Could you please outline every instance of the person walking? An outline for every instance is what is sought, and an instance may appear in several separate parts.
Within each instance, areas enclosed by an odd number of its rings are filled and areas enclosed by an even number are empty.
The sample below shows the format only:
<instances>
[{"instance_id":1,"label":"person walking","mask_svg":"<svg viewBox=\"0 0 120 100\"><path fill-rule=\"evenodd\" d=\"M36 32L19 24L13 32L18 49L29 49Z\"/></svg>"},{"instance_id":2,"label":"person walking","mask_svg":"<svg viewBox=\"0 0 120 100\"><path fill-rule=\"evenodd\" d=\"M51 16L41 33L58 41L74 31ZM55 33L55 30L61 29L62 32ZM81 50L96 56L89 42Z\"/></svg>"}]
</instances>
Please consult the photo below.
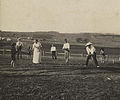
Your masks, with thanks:
<instances>
[{"instance_id":1,"label":"person walking","mask_svg":"<svg viewBox=\"0 0 120 100\"><path fill-rule=\"evenodd\" d=\"M54 61L55 64L55 60L57 59L57 53L56 48L52 43L51 50L52 58Z\"/></svg>"},{"instance_id":2,"label":"person walking","mask_svg":"<svg viewBox=\"0 0 120 100\"><path fill-rule=\"evenodd\" d=\"M64 50L65 62L68 63L69 63L70 53L70 44L69 44L67 39L65 39L65 42L62 49Z\"/></svg>"},{"instance_id":3,"label":"person walking","mask_svg":"<svg viewBox=\"0 0 120 100\"><path fill-rule=\"evenodd\" d=\"M96 50L94 46L93 46L91 42L89 42L84 46L86 46L86 50L88 55L87 54L86 66L88 66L89 59L91 59L91 57L92 57L97 68L98 66L99 68L98 62L96 58Z\"/></svg>"},{"instance_id":4,"label":"person walking","mask_svg":"<svg viewBox=\"0 0 120 100\"><path fill-rule=\"evenodd\" d=\"M33 50L33 62L34 64L38 64L41 63L41 50L42 46L40 42L38 42L37 38L35 41L34 39Z\"/></svg>"},{"instance_id":5,"label":"person walking","mask_svg":"<svg viewBox=\"0 0 120 100\"><path fill-rule=\"evenodd\" d=\"M14 67L15 67L16 55L16 43L12 43L11 48L11 66Z\"/></svg>"},{"instance_id":6,"label":"person walking","mask_svg":"<svg viewBox=\"0 0 120 100\"><path fill-rule=\"evenodd\" d=\"M18 40L16 44L17 57L18 61L20 59L22 59L22 52L23 44L20 40L20 38L18 38Z\"/></svg>"}]
</instances>

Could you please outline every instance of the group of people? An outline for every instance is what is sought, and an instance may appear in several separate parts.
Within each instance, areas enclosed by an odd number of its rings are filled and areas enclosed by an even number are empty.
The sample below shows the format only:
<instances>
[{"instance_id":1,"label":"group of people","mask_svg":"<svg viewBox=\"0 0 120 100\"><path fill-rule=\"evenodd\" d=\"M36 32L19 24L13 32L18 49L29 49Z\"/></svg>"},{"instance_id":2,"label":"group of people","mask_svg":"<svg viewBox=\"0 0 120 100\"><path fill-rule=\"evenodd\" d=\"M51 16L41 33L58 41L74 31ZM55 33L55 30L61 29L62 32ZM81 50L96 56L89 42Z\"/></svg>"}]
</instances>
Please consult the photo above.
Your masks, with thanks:
<instances>
[{"instance_id":1,"label":"group of people","mask_svg":"<svg viewBox=\"0 0 120 100\"><path fill-rule=\"evenodd\" d=\"M12 44L11 53L11 57L12 59L11 64L14 68L16 59L16 53L17 55L17 59L22 58L22 52L21 50L23 46L23 44L20 40L19 38L17 42ZM87 57L85 66L88 66L89 60L92 58L96 66L96 67L100 67L99 66L96 56L96 50L95 48L91 42L89 42L85 45L86 47ZM32 46L33 54L33 62L34 64L38 64L41 63L41 58L42 54L41 56L42 47L41 43L36 39L35 41L34 39L33 48ZM64 51L64 55L66 64L70 63L69 62L70 56L70 45L67 39L63 40L66 42L63 44L62 50ZM51 52L52 58L55 64L57 57L57 50L54 44L53 43L50 50ZM103 57L101 58L103 58L102 62L104 63L105 55L104 50L105 49L101 48L100 53Z\"/></svg>"},{"instance_id":2,"label":"group of people","mask_svg":"<svg viewBox=\"0 0 120 100\"><path fill-rule=\"evenodd\" d=\"M39 40L35 40L33 46L33 63L36 64L41 63L41 50L42 46L40 42L37 41ZM70 45L67 40L66 38L65 41L65 42L62 49L64 50L65 56L65 62L68 63L69 63L70 53ZM51 52L52 58L54 61L55 64L57 57L57 50L54 44L53 43L50 50Z\"/></svg>"}]
</instances>

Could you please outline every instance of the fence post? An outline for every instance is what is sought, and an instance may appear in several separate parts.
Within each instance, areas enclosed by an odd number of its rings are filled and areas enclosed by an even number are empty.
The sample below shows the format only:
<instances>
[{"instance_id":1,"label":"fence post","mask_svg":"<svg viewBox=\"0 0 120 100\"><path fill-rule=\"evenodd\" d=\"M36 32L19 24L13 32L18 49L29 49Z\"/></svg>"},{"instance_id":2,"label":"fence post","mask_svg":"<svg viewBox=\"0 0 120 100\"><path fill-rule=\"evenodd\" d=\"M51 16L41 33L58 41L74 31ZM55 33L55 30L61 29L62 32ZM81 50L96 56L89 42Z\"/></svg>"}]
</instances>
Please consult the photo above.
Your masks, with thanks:
<instances>
[{"instance_id":1,"label":"fence post","mask_svg":"<svg viewBox=\"0 0 120 100\"><path fill-rule=\"evenodd\" d=\"M115 59L113 57L113 65L115 63Z\"/></svg>"},{"instance_id":2,"label":"fence post","mask_svg":"<svg viewBox=\"0 0 120 100\"><path fill-rule=\"evenodd\" d=\"M45 55L45 51L43 49L43 58Z\"/></svg>"},{"instance_id":3,"label":"fence post","mask_svg":"<svg viewBox=\"0 0 120 100\"><path fill-rule=\"evenodd\" d=\"M3 57L5 55L5 51L6 51L4 47L3 49Z\"/></svg>"},{"instance_id":4,"label":"fence post","mask_svg":"<svg viewBox=\"0 0 120 100\"><path fill-rule=\"evenodd\" d=\"M84 53L83 52L81 56L84 57Z\"/></svg>"},{"instance_id":5,"label":"fence post","mask_svg":"<svg viewBox=\"0 0 120 100\"><path fill-rule=\"evenodd\" d=\"M106 61L107 63L109 59L109 55L106 55Z\"/></svg>"}]
</instances>

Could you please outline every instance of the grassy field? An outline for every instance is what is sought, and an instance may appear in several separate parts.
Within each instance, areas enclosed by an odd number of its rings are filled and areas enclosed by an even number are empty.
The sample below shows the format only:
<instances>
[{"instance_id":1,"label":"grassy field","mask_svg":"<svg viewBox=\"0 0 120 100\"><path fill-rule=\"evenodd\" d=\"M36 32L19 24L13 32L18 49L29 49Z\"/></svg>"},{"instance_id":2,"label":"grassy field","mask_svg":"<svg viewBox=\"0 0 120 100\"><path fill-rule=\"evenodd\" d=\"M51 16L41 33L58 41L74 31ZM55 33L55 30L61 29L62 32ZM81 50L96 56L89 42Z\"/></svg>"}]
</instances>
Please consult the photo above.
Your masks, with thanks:
<instances>
[{"instance_id":1,"label":"grassy field","mask_svg":"<svg viewBox=\"0 0 120 100\"><path fill-rule=\"evenodd\" d=\"M19 60L16 61L15 69L10 66L10 51L9 52L5 52L5 55L2 55L2 50L0 53L0 100L120 100L120 61L118 60L120 56L120 51L119 53L120 48L117 48L120 46L119 41L120 37L119 35L95 34L85 33L87 34L63 34L65 33L60 34L57 32L33 32L29 33L19 32L0 32L0 36L5 37L11 37L13 41L16 41L17 37L23 37L22 42L24 42L24 47L23 49L24 53L28 53L27 48L28 45L32 46L33 40L30 40L26 38L29 37L37 38L44 41L41 42L43 46L43 48L46 52L50 52L51 43L56 43L56 46L59 53L63 53L62 49L61 49L64 42L64 41L63 37L68 39L71 45L71 54L86 54L84 43L76 43L76 39L78 38L87 39L89 38L91 42L96 43L95 47L97 48L97 54L99 54L100 47L105 47L105 52L109 55L109 59L105 64L101 64L99 57L98 59L100 66L100 68L96 68L94 64L93 64L91 60L90 63L88 67L84 67L85 62L86 58L85 56L71 56L69 65L66 65L64 59L63 55L59 55L57 60L54 64L50 56L50 53L46 53L44 57L42 57L42 64L38 64L36 65L32 63L32 58L27 58L26 54L25 56L24 54L23 59ZM8 49L10 50L10 47L11 43L9 42L4 41L0 41L0 49ZM115 61L114 65L113 63L113 58ZM56 39L57 37L57 41L53 41Z\"/></svg>"},{"instance_id":2,"label":"grassy field","mask_svg":"<svg viewBox=\"0 0 120 100\"><path fill-rule=\"evenodd\" d=\"M42 60L42 64L40 64L36 65L32 64L32 58L28 58L24 56L22 60L17 61L16 67L12 68L10 65L10 56L8 55L4 56L0 55L0 100L120 100L120 70L119 65L120 65L119 61L114 64L110 63L112 62L108 62L105 64L100 64L101 67L99 68L94 67L94 64L90 63L89 67L84 67L85 59L81 59L76 57L70 59L70 64L68 65L65 64L63 57L59 57L55 65L53 62L51 58L49 57L43 57Z\"/></svg>"}]
</instances>

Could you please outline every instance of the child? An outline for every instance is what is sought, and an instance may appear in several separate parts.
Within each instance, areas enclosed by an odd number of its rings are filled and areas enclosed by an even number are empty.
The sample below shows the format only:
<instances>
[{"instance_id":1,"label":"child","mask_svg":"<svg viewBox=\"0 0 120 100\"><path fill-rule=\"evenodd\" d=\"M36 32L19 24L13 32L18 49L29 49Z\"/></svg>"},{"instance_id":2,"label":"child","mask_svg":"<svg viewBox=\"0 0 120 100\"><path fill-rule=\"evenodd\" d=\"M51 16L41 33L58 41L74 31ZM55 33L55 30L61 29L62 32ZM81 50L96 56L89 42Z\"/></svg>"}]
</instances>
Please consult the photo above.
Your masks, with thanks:
<instances>
[{"instance_id":1,"label":"child","mask_svg":"<svg viewBox=\"0 0 120 100\"><path fill-rule=\"evenodd\" d=\"M16 43L13 43L11 47L11 60L12 58L11 65L13 67L15 67L16 55Z\"/></svg>"},{"instance_id":2,"label":"child","mask_svg":"<svg viewBox=\"0 0 120 100\"><path fill-rule=\"evenodd\" d=\"M105 55L104 48L101 48L100 51L100 55L102 56L101 61L101 63L105 63Z\"/></svg>"},{"instance_id":3,"label":"child","mask_svg":"<svg viewBox=\"0 0 120 100\"><path fill-rule=\"evenodd\" d=\"M30 57L31 59L32 53L32 49L29 45L28 50L28 59Z\"/></svg>"},{"instance_id":4,"label":"child","mask_svg":"<svg viewBox=\"0 0 120 100\"><path fill-rule=\"evenodd\" d=\"M52 59L54 60L54 64L56 59L57 59L56 48L52 43L51 51L52 55Z\"/></svg>"}]
</instances>

